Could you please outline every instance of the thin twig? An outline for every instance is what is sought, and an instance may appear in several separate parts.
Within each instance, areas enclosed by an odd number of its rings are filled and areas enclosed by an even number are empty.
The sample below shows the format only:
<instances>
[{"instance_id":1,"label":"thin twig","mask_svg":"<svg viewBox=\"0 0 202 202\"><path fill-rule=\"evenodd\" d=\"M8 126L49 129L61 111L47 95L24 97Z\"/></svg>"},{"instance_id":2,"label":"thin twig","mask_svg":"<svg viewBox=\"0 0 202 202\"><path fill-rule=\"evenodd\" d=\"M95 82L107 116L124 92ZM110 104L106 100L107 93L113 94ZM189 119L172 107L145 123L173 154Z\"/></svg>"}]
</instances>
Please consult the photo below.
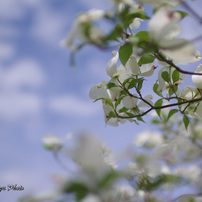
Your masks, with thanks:
<instances>
[{"instance_id":1,"label":"thin twig","mask_svg":"<svg viewBox=\"0 0 202 202\"><path fill-rule=\"evenodd\" d=\"M183 2L182 5L197 21L201 24L202 24L202 18L199 14L194 11L196 10L194 10L185 2Z\"/></svg>"},{"instance_id":2,"label":"thin twig","mask_svg":"<svg viewBox=\"0 0 202 202\"><path fill-rule=\"evenodd\" d=\"M191 72L182 70L181 68L175 65L172 61L167 59L159 52L157 54L160 59L161 59L168 64L173 67L180 72L184 74L191 75L197 75L202 76L202 73Z\"/></svg>"},{"instance_id":3,"label":"thin twig","mask_svg":"<svg viewBox=\"0 0 202 202\"><path fill-rule=\"evenodd\" d=\"M193 103L198 101L202 101L202 98L196 98L198 99L189 100L178 103L168 104L170 105L156 106L158 107L152 106L151 108L144 112L144 113L128 117L124 116L122 116L118 115L118 118L126 119L128 118L132 118L141 117L145 115L151 111L152 110L156 110L161 109L168 108L181 105L189 103Z\"/></svg>"}]
</instances>

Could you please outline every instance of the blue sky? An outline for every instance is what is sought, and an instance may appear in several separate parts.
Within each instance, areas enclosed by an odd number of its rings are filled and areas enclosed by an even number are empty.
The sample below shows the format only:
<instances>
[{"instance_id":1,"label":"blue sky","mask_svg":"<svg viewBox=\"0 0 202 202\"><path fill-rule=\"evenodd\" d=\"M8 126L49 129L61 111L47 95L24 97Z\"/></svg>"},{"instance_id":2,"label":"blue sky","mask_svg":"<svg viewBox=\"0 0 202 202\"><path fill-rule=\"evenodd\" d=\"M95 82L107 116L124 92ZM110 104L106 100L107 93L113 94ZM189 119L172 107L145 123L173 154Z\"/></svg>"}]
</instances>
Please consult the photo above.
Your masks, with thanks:
<instances>
[{"instance_id":1,"label":"blue sky","mask_svg":"<svg viewBox=\"0 0 202 202\"><path fill-rule=\"evenodd\" d=\"M1 139L0 148L0 186L6 186L9 184L21 185L26 189L22 192L0 192L0 201L17 201L17 198L27 193L35 193L51 188L53 185L51 178L55 173L65 174L62 170L56 163L49 152L43 149L41 145L42 138L47 134L55 135L59 137L63 137L67 134L86 130L94 132L101 140L105 142L116 151L124 150L133 140L136 134L141 131L152 128L149 124L142 124L139 126L129 123L116 128L105 125L101 103L93 103L88 97L88 93L91 86L97 84L103 80L109 79L105 73L105 67L111 56L112 49L104 52L91 47L85 48L76 55L77 69L71 69L69 63L69 55L70 51L61 47L60 42L67 34L70 29L75 16L82 11L86 11L92 8L106 9L113 5L103 0L88 0L84 1L80 0L71 1L65 0L1 0L0 5L0 135ZM190 19L189 26L182 24L183 35L189 38L192 34L197 37L201 32L201 27ZM194 8L199 11L202 4L199 0L198 2L193 3Z\"/></svg>"}]
</instances>

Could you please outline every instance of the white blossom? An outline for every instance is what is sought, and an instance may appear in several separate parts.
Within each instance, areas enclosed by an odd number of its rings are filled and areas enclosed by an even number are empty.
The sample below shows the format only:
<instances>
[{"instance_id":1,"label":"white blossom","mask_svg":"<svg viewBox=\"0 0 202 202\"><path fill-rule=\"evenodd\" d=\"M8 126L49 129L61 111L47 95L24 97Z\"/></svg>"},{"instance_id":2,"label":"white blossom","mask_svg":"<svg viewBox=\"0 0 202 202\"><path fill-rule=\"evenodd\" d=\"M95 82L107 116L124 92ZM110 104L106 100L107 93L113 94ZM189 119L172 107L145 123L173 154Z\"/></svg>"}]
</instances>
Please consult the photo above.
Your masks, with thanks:
<instances>
[{"instance_id":1,"label":"white blossom","mask_svg":"<svg viewBox=\"0 0 202 202\"><path fill-rule=\"evenodd\" d=\"M202 75L196 75L192 75L192 80L196 87L200 89L202 89ZM196 69L195 73L201 73L202 74L202 64L198 65L197 69Z\"/></svg>"},{"instance_id":2,"label":"white blossom","mask_svg":"<svg viewBox=\"0 0 202 202\"><path fill-rule=\"evenodd\" d=\"M113 58L109 61L106 67L106 71L107 73L110 77L114 77L113 76L117 71L117 62L119 58L119 53L116 51L112 51Z\"/></svg>"}]
</instances>

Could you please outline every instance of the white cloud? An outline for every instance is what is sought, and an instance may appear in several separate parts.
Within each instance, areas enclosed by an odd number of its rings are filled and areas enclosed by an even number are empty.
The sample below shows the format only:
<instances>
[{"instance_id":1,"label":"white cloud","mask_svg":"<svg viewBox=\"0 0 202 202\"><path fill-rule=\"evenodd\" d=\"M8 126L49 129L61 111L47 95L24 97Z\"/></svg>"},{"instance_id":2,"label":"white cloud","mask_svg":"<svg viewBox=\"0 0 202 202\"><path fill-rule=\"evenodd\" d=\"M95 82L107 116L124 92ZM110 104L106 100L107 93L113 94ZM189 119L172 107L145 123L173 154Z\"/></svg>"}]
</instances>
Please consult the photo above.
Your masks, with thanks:
<instances>
[{"instance_id":1,"label":"white cloud","mask_svg":"<svg viewBox=\"0 0 202 202\"><path fill-rule=\"evenodd\" d=\"M0 82L1 90L2 88L6 90L15 88L16 89L22 86L37 87L38 87L42 86L45 82L45 76L40 65L35 61L30 59L26 59L22 60L9 67L5 68L0 67Z\"/></svg>"},{"instance_id":2,"label":"white cloud","mask_svg":"<svg viewBox=\"0 0 202 202\"><path fill-rule=\"evenodd\" d=\"M28 7L33 7L38 6L40 5L42 1L38 0L3 0L1 1L0 12L0 17L4 19L14 19L16 20L23 17L26 12Z\"/></svg>"},{"instance_id":3,"label":"white cloud","mask_svg":"<svg viewBox=\"0 0 202 202\"><path fill-rule=\"evenodd\" d=\"M41 110L42 106L42 99L40 95L35 91L23 91L23 87L27 87L33 89L37 88L42 87L45 82L45 76L40 65L35 61L30 59L26 59L20 61L9 67L4 67L0 66L0 115L1 119L10 121L14 121L27 115L31 116L39 114Z\"/></svg>"},{"instance_id":4,"label":"white cloud","mask_svg":"<svg viewBox=\"0 0 202 202\"><path fill-rule=\"evenodd\" d=\"M55 44L59 47L60 40L61 41L64 37L64 29L69 22L69 18L66 18L64 14L65 13L61 13L53 11L47 7L42 7L37 10L37 14L35 16L31 30L30 30L32 35L37 38L43 41L43 42L47 42L51 44ZM70 16L70 14L67 15Z\"/></svg>"},{"instance_id":5,"label":"white cloud","mask_svg":"<svg viewBox=\"0 0 202 202\"><path fill-rule=\"evenodd\" d=\"M0 98L1 102L0 103L0 117L4 119L5 120L15 120L28 115L35 115L39 113L40 113L41 107L42 105L40 97L38 95L22 93L17 92L13 93L14 92L10 92L8 93L1 93Z\"/></svg>"},{"instance_id":6,"label":"white cloud","mask_svg":"<svg viewBox=\"0 0 202 202\"><path fill-rule=\"evenodd\" d=\"M80 116L85 117L90 116L98 111L99 111L100 107L98 109L96 105L92 105L92 103L90 102L85 101L73 95L63 95L61 96L55 97L51 99L50 100L49 104L49 108L53 111L57 113L69 116Z\"/></svg>"}]
</instances>

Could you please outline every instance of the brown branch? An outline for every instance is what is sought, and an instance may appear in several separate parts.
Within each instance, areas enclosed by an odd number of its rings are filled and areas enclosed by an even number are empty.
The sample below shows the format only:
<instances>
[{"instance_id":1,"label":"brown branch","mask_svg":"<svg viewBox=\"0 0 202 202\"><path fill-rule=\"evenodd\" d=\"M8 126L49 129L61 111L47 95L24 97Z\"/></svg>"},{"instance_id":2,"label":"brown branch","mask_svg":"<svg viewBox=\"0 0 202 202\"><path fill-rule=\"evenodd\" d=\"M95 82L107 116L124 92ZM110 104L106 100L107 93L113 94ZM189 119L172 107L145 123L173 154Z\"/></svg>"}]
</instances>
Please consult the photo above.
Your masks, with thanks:
<instances>
[{"instance_id":1,"label":"brown branch","mask_svg":"<svg viewBox=\"0 0 202 202\"><path fill-rule=\"evenodd\" d=\"M173 67L180 72L184 74L193 75L198 75L202 76L202 73L191 72L182 70L181 68L175 65L172 61L165 58L164 55L163 55L159 52L157 52L158 57L162 60L168 64Z\"/></svg>"},{"instance_id":2,"label":"brown branch","mask_svg":"<svg viewBox=\"0 0 202 202\"><path fill-rule=\"evenodd\" d=\"M141 117L145 115L151 111L152 110L156 110L161 109L168 108L181 105L189 103L193 103L198 101L202 101L202 98L196 98L198 99L189 100L178 103L168 104L170 105L165 105L157 107L153 106L149 109L141 114L136 115L128 117L124 116L122 116L118 115L118 118L126 119L130 118L134 118Z\"/></svg>"}]
</instances>

